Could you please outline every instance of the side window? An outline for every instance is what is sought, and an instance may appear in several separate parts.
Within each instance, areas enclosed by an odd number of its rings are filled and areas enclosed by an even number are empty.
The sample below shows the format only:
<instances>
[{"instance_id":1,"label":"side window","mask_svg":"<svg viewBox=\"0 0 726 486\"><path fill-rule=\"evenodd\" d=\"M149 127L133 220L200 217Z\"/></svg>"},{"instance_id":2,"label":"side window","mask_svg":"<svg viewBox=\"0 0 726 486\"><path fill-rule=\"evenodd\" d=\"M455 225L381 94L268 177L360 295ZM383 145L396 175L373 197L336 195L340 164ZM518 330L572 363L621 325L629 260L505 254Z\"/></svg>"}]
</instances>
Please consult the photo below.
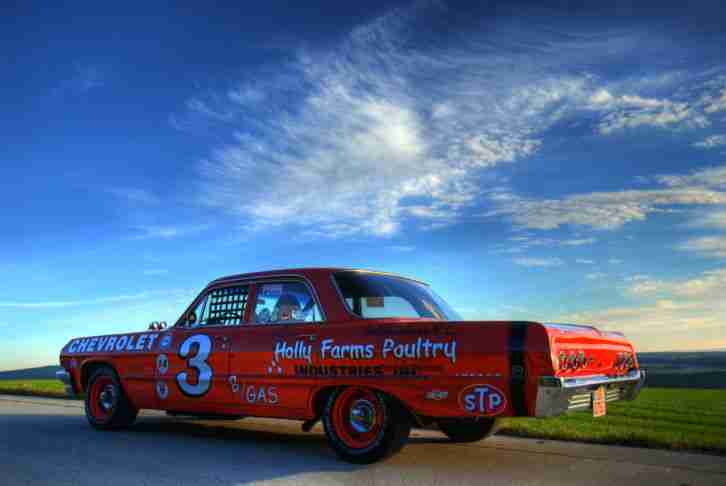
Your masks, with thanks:
<instances>
[{"instance_id":1,"label":"side window","mask_svg":"<svg viewBox=\"0 0 726 486\"><path fill-rule=\"evenodd\" d=\"M204 311L205 305L208 299L208 295L205 295L200 301L197 305L190 313L186 315L187 320L185 325L189 327L198 327L202 321L202 316Z\"/></svg>"},{"instance_id":2,"label":"side window","mask_svg":"<svg viewBox=\"0 0 726 486\"><path fill-rule=\"evenodd\" d=\"M241 285L221 288L213 290L205 295L199 302L194 309L189 312L186 316L186 321L182 325L193 328L210 325L240 325L243 321L249 293L249 285Z\"/></svg>"},{"instance_id":3,"label":"side window","mask_svg":"<svg viewBox=\"0 0 726 486\"><path fill-rule=\"evenodd\" d=\"M321 320L320 310L305 284L301 282L280 282L259 284L257 295L257 302L255 310L254 322L258 324L316 322Z\"/></svg>"},{"instance_id":4,"label":"side window","mask_svg":"<svg viewBox=\"0 0 726 486\"><path fill-rule=\"evenodd\" d=\"M240 325L243 321L249 293L249 286L238 286L226 287L213 290L209 295L207 304L204 309L202 317L202 325Z\"/></svg>"}]
</instances>

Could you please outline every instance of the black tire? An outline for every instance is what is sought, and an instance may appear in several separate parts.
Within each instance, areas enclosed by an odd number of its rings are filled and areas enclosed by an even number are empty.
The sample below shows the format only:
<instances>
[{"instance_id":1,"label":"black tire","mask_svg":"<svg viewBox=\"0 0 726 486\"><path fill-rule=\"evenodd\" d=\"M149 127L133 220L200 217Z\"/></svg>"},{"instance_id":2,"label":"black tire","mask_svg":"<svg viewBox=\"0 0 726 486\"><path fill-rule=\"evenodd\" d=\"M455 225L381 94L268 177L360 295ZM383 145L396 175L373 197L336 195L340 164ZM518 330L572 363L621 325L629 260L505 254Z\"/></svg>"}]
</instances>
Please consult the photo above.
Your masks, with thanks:
<instances>
[{"instance_id":1,"label":"black tire","mask_svg":"<svg viewBox=\"0 0 726 486\"><path fill-rule=\"evenodd\" d=\"M112 367L104 366L95 370L90 378L86 387L85 406L85 414L90 425L99 430L109 430L118 429L130 426L135 421L138 411L131 403L125 393L118 377Z\"/></svg>"},{"instance_id":2,"label":"black tire","mask_svg":"<svg viewBox=\"0 0 726 486\"><path fill-rule=\"evenodd\" d=\"M443 419L438 420L438 425L442 432L453 442L464 443L480 441L496 432L497 426L497 420L492 418L481 417L479 418Z\"/></svg>"},{"instance_id":3,"label":"black tire","mask_svg":"<svg viewBox=\"0 0 726 486\"><path fill-rule=\"evenodd\" d=\"M396 401L382 392L362 387L347 387L337 389L331 393L327 401L322 417L325 431L331 446L340 459L351 463L360 464L369 464L387 458L401 450L406 443L410 433L411 427L410 417L406 410ZM365 400L371 401L375 400L375 408L381 412L376 415L375 432L368 444L360 447L353 447L346 439L346 434L350 435L350 431L339 430L340 420L336 420L334 415L340 412L339 408L346 406L340 403L348 394L358 390L365 394Z\"/></svg>"}]
</instances>

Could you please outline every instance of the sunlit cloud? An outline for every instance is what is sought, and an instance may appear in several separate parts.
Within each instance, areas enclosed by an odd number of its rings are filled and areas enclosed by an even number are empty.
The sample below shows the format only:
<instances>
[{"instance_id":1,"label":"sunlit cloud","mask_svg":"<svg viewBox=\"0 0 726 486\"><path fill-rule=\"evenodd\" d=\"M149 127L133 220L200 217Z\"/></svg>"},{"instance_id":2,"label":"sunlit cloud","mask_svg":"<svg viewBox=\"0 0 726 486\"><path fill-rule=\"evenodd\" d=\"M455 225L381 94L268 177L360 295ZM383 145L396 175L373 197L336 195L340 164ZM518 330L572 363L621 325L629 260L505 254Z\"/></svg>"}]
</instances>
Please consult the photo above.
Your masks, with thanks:
<instances>
[{"instance_id":1,"label":"sunlit cloud","mask_svg":"<svg viewBox=\"0 0 726 486\"><path fill-rule=\"evenodd\" d=\"M521 198L513 194L503 200L494 200L501 207L484 215L489 217L508 216L516 226L532 229L550 230L567 225L586 227L599 230L615 230L632 221L644 221L651 213L666 212L670 206L688 206L721 205L726 204L726 165L699 170L689 174L656 176L655 180L663 187L657 189L629 190L578 194L556 199L535 200Z\"/></svg>"}]
</instances>

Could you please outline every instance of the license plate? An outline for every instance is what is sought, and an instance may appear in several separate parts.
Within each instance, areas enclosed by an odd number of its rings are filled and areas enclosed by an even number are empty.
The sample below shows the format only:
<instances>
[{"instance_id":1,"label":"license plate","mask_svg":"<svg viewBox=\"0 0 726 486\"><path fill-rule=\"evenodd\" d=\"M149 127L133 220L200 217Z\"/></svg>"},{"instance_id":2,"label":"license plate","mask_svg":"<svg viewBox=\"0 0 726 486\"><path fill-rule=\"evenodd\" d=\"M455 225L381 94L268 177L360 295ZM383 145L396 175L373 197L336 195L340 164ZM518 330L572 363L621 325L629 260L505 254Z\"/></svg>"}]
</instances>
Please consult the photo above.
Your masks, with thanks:
<instances>
[{"instance_id":1,"label":"license plate","mask_svg":"<svg viewBox=\"0 0 726 486\"><path fill-rule=\"evenodd\" d=\"M605 387L601 386L594 391L592 395L592 408L594 417L598 417L606 415L607 411L606 398Z\"/></svg>"}]
</instances>

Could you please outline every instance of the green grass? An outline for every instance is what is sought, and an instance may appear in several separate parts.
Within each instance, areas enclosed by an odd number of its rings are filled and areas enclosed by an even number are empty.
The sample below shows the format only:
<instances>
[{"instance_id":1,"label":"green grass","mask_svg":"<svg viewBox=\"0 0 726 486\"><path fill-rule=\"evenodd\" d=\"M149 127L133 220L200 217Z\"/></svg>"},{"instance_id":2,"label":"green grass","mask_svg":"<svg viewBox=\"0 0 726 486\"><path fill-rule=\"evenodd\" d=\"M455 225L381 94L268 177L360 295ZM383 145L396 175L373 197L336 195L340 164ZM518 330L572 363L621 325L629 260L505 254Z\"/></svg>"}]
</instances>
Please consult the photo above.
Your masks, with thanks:
<instances>
[{"instance_id":1,"label":"green grass","mask_svg":"<svg viewBox=\"0 0 726 486\"><path fill-rule=\"evenodd\" d=\"M67 398L68 396L65 392L63 384L57 380L0 380L0 393L20 395L28 395Z\"/></svg>"},{"instance_id":2,"label":"green grass","mask_svg":"<svg viewBox=\"0 0 726 486\"><path fill-rule=\"evenodd\" d=\"M608 404L608 413L606 417L595 418L588 412L577 412L554 418L540 419L503 419L500 433L507 435L579 441L597 443L627 445L678 450L697 450L726 455L726 390L644 388L638 398L631 402L619 402Z\"/></svg>"}]
</instances>

